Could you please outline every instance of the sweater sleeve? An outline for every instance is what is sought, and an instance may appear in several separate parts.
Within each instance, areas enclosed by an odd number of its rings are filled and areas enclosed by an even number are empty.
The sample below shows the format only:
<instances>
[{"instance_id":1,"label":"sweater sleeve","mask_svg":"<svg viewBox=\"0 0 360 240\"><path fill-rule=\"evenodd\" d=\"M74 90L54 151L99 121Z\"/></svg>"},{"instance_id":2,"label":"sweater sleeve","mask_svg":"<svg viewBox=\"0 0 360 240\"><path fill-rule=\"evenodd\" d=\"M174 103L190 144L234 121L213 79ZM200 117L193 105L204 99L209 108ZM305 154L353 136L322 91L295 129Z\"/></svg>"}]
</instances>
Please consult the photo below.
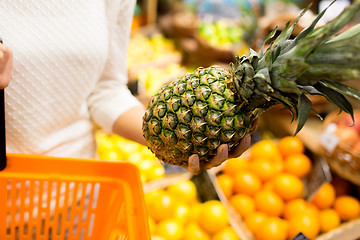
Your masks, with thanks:
<instances>
[{"instance_id":1,"label":"sweater sleeve","mask_svg":"<svg viewBox=\"0 0 360 240\"><path fill-rule=\"evenodd\" d=\"M127 86L128 79L126 61L133 14L135 4L136 0L126 1L114 1L119 3L119 7L107 6L109 15L108 17L109 25L109 41L108 58L105 64L104 70L92 93L88 98L89 110L92 118L98 125L106 130L111 132L114 123L120 115L135 106L141 105L141 103L132 95ZM114 13L114 17L111 17L112 13Z\"/></svg>"}]
</instances>

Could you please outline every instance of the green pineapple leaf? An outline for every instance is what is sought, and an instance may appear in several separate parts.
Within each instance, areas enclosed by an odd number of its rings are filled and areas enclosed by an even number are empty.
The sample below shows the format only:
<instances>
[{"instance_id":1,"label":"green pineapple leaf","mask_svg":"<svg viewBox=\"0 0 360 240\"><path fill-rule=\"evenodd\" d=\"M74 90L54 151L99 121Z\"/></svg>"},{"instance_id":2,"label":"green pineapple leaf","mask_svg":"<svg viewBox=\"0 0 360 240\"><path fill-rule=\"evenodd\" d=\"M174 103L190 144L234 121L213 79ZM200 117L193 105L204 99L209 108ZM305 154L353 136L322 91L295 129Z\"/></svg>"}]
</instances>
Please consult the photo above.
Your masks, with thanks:
<instances>
[{"instance_id":1,"label":"green pineapple leaf","mask_svg":"<svg viewBox=\"0 0 360 240\"><path fill-rule=\"evenodd\" d=\"M326 97L329 101L335 104L340 107L340 109L344 110L346 112L351 115L351 116L353 120L353 109L351 104L342 94L335 90L326 86L326 85L321 82L318 83L313 86L320 92L322 93L322 95Z\"/></svg>"},{"instance_id":2,"label":"green pineapple leaf","mask_svg":"<svg viewBox=\"0 0 360 240\"><path fill-rule=\"evenodd\" d=\"M312 108L312 104L310 100L307 98L305 94L301 94L300 93L298 103L299 101L298 108L298 123L297 128L295 134L296 135L303 127L308 118L310 112Z\"/></svg>"},{"instance_id":3,"label":"green pineapple leaf","mask_svg":"<svg viewBox=\"0 0 360 240\"><path fill-rule=\"evenodd\" d=\"M337 91L344 94L357 100L360 101L360 91L356 89L346 85L339 83L328 81L324 81L323 79L322 83L323 82L328 86Z\"/></svg>"}]
</instances>

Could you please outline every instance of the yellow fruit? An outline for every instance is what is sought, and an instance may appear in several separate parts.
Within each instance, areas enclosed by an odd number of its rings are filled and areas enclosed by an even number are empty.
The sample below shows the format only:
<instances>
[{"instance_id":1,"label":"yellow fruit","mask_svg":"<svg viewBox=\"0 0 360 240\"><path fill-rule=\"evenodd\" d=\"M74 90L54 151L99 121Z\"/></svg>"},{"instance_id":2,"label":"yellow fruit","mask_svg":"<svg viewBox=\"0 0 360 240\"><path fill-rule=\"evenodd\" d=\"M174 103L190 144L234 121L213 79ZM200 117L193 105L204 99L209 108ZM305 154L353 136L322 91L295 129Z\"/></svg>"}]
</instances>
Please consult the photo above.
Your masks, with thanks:
<instances>
[{"instance_id":1,"label":"yellow fruit","mask_svg":"<svg viewBox=\"0 0 360 240\"><path fill-rule=\"evenodd\" d=\"M254 159L250 164L250 170L263 181L266 181L270 179L275 176L278 172L277 167L273 161L267 159L261 158L257 158L259 159Z\"/></svg>"},{"instance_id":2,"label":"yellow fruit","mask_svg":"<svg viewBox=\"0 0 360 240\"><path fill-rule=\"evenodd\" d=\"M233 191L234 181L233 177L227 174L222 174L218 176L217 177L217 181L219 185L220 189L221 189L225 196L226 197L228 198L233 195Z\"/></svg>"},{"instance_id":3,"label":"yellow fruit","mask_svg":"<svg viewBox=\"0 0 360 240\"><path fill-rule=\"evenodd\" d=\"M321 232L327 232L336 228L340 225L341 220L339 214L333 209L326 209L320 211L319 216L320 228Z\"/></svg>"},{"instance_id":4,"label":"yellow fruit","mask_svg":"<svg viewBox=\"0 0 360 240\"><path fill-rule=\"evenodd\" d=\"M239 172L235 175L234 180L234 191L235 193L246 194L251 196L255 194L261 187L262 185L261 181L253 172L244 170L244 171Z\"/></svg>"},{"instance_id":5,"label":"yellow fruit","mask_svg":"<svg viewBox=\"0 0 360 240\"><path fill-rule=\"evenodd\" d=\"M278 148L283 157L285 158L293 154L300 154L304 152L305 148L303 143L298 137L292 136L286 136L279 140L278 144Z\"/></svg>"},{"instance_id":6,"label":"yellow fruit","mask_svg":"<svg viewBox=\"0 0 360 240\"><path fill-rule=\"evenodd\" d=\"M148 162L142 163L143 159L143 157L141 153L135 152L136 153L132 153L128 155L127 160L132 163L138 166L140 169L143 168L145 169L150 168L149 163L151 162ZM140 168L140 164L144 164L141 166Z\"/></svg>"},{"instance_id":7,"label":"yellow fruit","mask_svg":"<svg viewBox=\"0 0 360 240\"><path fill-rule=\"evenodd\" d=\"M301 232L309 239L313 239L319 234L320 230L320 225L318 217L313 214L308 213L304 212L305 213L300 213L295 215L291 217L288 223L289 223L289 238L292 239L298 234Z\"/></svg>"},{"instance_id":8,"label":"yellow fruit","mask_svg":"<svg viewBox=\"0 0 360 240\"><path fill-rule=\"evenodd\" d=\"M192 222L185 227L184 236L183 240L210 240L210 239L209 235L196 223Z\"/></svg>"},{"instance_id":9,"label":"yellow fruit","mask_svg":"<svg viewBox=\"0 0 360 240\"><path fill-rule=\"evenodd\" d=\"M158 223L157 229L156 233L167 240L179 240L183 238L184 232L183 225L177 221L173 219L167 219Z\"/></svg>"},{"instance_id":10,"label":"yellow fruit","mask_svg":"<svg viewBox=\"0 0 360 240\"><path fill-rule=\"evenodd\" d=\"M262 222L255 233L255 235L257 240L287 240L288 223L284 220L280 218L276 217L269 217Z\"/></svg>"},{"instance_id":11,"label":"yellow fruit","mask_svg":"<svg viewBox=\"0 0 360 240\"><path fill-rule=\"evenodd\" d=\"M309 157L304 154L300 153L296 153L298 154L292 154L285 158L284 163L284 172L286 172L294 175L300 178L302 178L306 176L310 172L312 167L312 163Z\"/></svg>"},{"instance_id":12,"label":"yellow fruit","mask_svg":"<svg viewBox=\"0 0 360 240\"><path fill-rule=\"evenodd\" d=\"M246 158L240 157L236 158L234 158L228 159L225 163L223 171L226 174L233 176L240 171L245 170L248 168L249 161Z\"/></svg>"},{"instance_id":13,"label":"yellow fruit","mask_svg":"<svg viewBox=\"0 0 360 240\"><path fill-rule=\"evenodd\" d=\"M255 211L255 204L254 199L249 196L245 194L237 194L230 197L229 202L231 205L236 211L240 216L245 217L251 213Z\"/></svg>"},{"instance_id":14,"label":"yellow fruit","mask_svg":"<svg viewBox=\"0 0 360 240\"><path fill-rule=\"evenodd\" d=\"M231 226L227 227L222 230L221 230L213 236L211 240L240 240L235 231Z\"/></svg>"},{"instance_id":15,"label":"yellow fruit","mask_svg":"<svg viewBox=\"0 0 360 240\"><path fill-rule=\"evenodd\" d=\"M334 205L334 210L339 214L340 218L342 221L346 221L354 219L360 217L360 205L359 200L351 196L345 195L341 196L340 196L335 200Z\"/></svg>"},{"instance_id":16,"label":"yellow fruit","mask_svg":"<svg viewBox=\"0 0 360 240\"><path fill-rule=\"evenodd\" d=\"M164 166L163 166L159 164L155 164L153 165L152 165L147 174L149 181L152 181L161 178L165 176L165 170Z\"/></svg>"},{"instance_id":17,"label":"yellow fruit","mask_svg":"<svg viewBox=\"0 0 360 240\"><path fill-rule=\"evenodd\" d=\"M319 189L316 193L311 201L312 203L320 209L326 209L332 207L334 203L336 196L335 188L329 183L324 183Z\"/></svg>"},{"instance_id":18,"label":"yellow fruit","mask_svg":"<svg viewBox=\"0 0 360 240\"><path fill-rule=\"evenodd\" d=\"M252 146L250 149L250 158L251 160L261 158L269 159L270 160L274 160L282 156L277 146L273 141L267 140L262 140L258 142L252 145Z\"/></svg>"},{"instance_id":19,"label":"yellow fruit","mask_svg":"<svg viewBox=\"0 0 360 240\"><path fill-rule=\"evenodd\" d=\"M174 217L175 212L176 208L176 201L170 194L166 193L161 193L156 195L151 198L148 206L148 210L150 217L152 217L155 221L159 221Z\"/></svg>"},{"instance_id":20,"label":"yellow fruit","mask_svg":"<svg viewBox=\"0 0 360 240\"><path fill-rule=\"evenodd\" d=\"M286 201L301 197L303 193L304 186L302 181L297 177L294 175L287 173L282 173L278 175L277 175L274 180L274 191L281 197Z\"/></svg>"},{"instance_id":21,"label":"yellow fruit","mask_svg":"<svg viewBox=\"0 0 360 240\"><path fill-rule=\"evenodd\" d=\"M252 232L253 233L257 232L259 227L261 223L265 221L265 218L266 220L268 216L264 213L259 211L256 211L249 214L245 217L244 222L248 230Z\"/></svg>"},{"instance_id":22,"label":"yellow fruit","mask_svg":"<svg viewBox=\"0 0 360 240\"><path fill-rule=\"evenodd\" d=\"M177 182L168 186L167 191L168 189L169 194L173 195L177 200L182 202L189 203L195 201L197 198L197 190L195 184L190 180L183 180L178 182Z\"/></svg>"},{"instance_id":23,"label":"yellow fruit","mask_svg":"<svg viewBox=\"0 0 360 240\"><path fill-rule=\"evenodd\" d=\"M191 216L190 210L191 210L188 204L184 203L178 203L175 210L174 218L178 220L180 222L184 224L185 223L190 219L190 214Z\"/></svg>"},{"instance_id":24,"label":"yellow fruit","mask_svg":"<svg viewBox=\"0 0 360 240\"><path fill-rule=\"evenodd\" d=\"M207 232L210 233L214 233L222 229L228 225L229 224L228 217L227 209L226 208L220 201L216 200L211 200L204 203L201 209L198 220L199 225Z\"/></svg>"},{"instance_id":25,"label":"yellow fruit","mask_svg":"<svg viewBox=\"0 0 360 240\"><path fill-rule=\"evenodd\" d=\"M145 203L148 208L151 202L154 197L162 194L165 194L165 190L163 189L157 189L153 191L151 191L149 192L144 195L145 197Z\"/></svg>"},{"instance_id":26,"label":"yellow fruit","mask_svg":"<svg viewBox=\"0 0 360 240\"><path fill-rule=\"evenodd\" d=\"M284 208L284 201L277 194L270 190L263 189L256 193L254 197L255 205L257 210L262 212L270 216L272 216L277 217L282 215Z\"/></svg>"},{"instance_id":27,"label":"yellow fruit","mask_svg":"<svg viewBox=\"0 0 360 240\"><path fill-rule=\"evenodd\" d=\"M199 218L200 213L203 206L203 204L201 203L196 203L190 206L190 220L188 221L192 221L197 222Z\"/></svg>"}]
</instances>

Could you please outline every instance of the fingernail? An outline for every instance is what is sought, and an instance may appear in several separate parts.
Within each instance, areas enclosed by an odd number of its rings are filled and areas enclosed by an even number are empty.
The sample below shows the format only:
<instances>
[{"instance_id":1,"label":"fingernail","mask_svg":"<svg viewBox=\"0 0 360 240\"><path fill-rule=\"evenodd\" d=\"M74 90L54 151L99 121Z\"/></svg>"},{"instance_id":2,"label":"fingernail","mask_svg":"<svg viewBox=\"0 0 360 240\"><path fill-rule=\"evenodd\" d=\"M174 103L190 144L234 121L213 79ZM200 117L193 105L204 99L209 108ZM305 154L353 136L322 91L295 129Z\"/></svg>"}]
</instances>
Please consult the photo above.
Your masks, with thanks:
<instances>
[{"instance_id":1,"label":"fingernail","mask_svg":"<svg viewBox=\"0 0 360 240\"><path fill-rule=\"evenodd\" d=\"M220 153L222 157L223 158L227 158L228 152L228 145L227 144L223 144L225 145L221 146Z\"/></svg>"}]
</instances>

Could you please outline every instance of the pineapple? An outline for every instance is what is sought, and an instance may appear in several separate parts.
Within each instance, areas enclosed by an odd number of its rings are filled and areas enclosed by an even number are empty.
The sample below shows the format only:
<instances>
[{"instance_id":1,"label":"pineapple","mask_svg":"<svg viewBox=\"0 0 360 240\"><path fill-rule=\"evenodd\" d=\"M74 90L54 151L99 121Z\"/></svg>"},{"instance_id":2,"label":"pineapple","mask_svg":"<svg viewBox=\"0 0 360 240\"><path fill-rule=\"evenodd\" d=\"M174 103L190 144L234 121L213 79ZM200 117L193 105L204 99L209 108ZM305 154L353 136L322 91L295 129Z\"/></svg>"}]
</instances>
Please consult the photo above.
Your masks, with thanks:
<instances>
[{"instance_id":1,"label":"pineapple","mask_svg":"<svg viewBox=\"0 0 360 240\"><path fill-rule=\"evenodd\" d=\"M152 97L143 118L143 134L151 151L163 162L174 165L187 166L188 157L193 154L198 154L200 161L207 161L216 155L217 149L220 145L226 143L230 151L239 144L240 140L253 128L253 122L261 113L277 104L281 104L292 113L298 124L295 134L301 130L307 119L312 106L307 94L322 95L353 117L353 109L350 103L344 95L360 100L360 91L343 84L347 80L360 79L360 25L356 25L343 33L334 37L353 17L360 9L360 2L348 7L334 20L319 28L315 28L317 23L326 10L319 14L315 20L294 39L289 39L298 20L308 9L304 10L293 24L287 24L281 34L272 42L265 52L264 47L258 52L251 51L249 56L237 56L234 64L230 63L232 71L226 70L216 66L205 68L198 68L194 73L189 73L165 86L156 94ZM265 40L264 44L274 37L276 29Z\"/></svg>"}]
</instances>

